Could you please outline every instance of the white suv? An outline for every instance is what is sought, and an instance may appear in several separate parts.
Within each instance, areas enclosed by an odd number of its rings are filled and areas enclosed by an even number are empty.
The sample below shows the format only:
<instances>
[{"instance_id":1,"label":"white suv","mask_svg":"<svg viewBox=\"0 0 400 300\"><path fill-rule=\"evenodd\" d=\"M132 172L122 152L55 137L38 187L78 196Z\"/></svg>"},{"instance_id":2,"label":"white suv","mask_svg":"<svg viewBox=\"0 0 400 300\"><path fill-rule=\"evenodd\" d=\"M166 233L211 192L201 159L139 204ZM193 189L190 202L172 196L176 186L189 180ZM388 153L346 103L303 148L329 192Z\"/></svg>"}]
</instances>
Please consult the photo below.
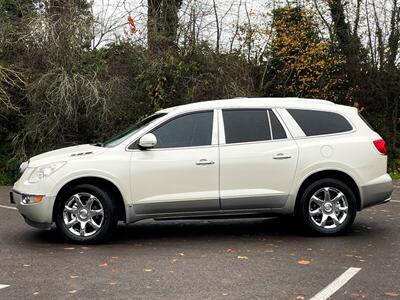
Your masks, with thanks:
<instances>
[{"instance_id":1,"label":"white suv","mask_svg":"<svg viewBox=\"0 0 400 300\"><path fill-rule=\"evenodd\" d=\"M103 144L74 146L53 151L36 156L21 165L21 177L15 184L10 196L29 225L48 230L54 222L60 232L71 242L92 243L107 239L119 220L128 223L150 218L157 220L208 217L295 215L311 230L322 235L332 235L342 233L351 226L358 210L389 201L392 191L392 179L387 173L386 143L359 115L356 108L338 105L326 101L298 99L248 99L244 98L196 103L162 110L141 121L125 132Z\"/></svg>"}]
</instances>

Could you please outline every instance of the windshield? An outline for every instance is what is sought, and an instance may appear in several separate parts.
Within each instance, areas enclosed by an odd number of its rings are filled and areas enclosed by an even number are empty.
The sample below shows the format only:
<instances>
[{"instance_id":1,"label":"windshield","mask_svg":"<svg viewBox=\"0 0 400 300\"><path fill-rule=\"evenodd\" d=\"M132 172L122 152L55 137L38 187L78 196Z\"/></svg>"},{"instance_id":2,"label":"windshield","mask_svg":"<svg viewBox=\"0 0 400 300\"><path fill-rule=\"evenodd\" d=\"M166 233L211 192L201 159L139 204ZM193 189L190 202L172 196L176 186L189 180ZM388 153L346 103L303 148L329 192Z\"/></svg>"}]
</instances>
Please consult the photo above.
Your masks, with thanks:
<instances>
[{"instance_id":1,"label":"windshield","mask_svg":"<svg viewBox=\"0 0 400 300\"><path fill-rule=\"evenodd\" d=\"M132 136L141 129L156 120L166 115L166 113L156 113L144 119L132 126L120 133L108 140L101 145L104 147L113 147L120 144L121 143L127 139Z\"/></svg>"}]
</instances>

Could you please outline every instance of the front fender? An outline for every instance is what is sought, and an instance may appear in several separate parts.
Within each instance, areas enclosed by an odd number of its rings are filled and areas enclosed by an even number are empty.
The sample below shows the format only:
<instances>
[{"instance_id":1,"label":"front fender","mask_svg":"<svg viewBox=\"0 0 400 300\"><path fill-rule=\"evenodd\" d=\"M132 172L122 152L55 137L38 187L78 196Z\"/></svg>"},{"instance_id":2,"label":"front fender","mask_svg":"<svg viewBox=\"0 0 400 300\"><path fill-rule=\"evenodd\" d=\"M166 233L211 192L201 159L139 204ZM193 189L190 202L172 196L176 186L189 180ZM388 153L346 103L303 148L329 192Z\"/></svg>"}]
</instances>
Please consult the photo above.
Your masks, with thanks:
<instances>
[{"instance_id":1,"label":"front fender","mask_svg":"<svg viewBox=\"0 0 400 300\"><path fill-rule=\"evenodd\" d=\"M121 193L125 203L129 201L127 200L130 199L129 190L130 192L129 186L125 186L121 184L119 179L114 175L112 173L97 169L86 169L84 170L80 170L70 173L67 175L60 178L54 179L55 183L52 189L51 194L53 196L57 196L61 189L67 184L75 180L86 177L97 178L106 180L110 182L116 186Z\"/></svg>"}]
</instances>

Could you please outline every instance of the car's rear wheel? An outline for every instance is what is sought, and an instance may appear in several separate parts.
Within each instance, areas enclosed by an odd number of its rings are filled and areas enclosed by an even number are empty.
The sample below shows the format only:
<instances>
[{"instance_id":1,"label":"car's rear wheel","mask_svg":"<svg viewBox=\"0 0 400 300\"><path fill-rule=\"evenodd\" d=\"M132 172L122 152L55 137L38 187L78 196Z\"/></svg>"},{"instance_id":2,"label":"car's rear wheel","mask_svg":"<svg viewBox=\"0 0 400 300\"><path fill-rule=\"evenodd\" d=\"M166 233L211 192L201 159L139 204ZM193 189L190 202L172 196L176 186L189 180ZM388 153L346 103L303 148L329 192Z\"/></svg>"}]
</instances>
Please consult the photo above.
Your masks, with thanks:
<instances>
[{"instance_id":1,"label":"car's rear wheel","mask_svg":"<svg viewBox=\"0 0 400 300\"><path fill-rule=\"evenodd\" d=\"M88 184L82 184L74 187L62 195L57 207L56 214L56 224L58 229L68 241L78 243L97 243L105 241L109 238L118 220L116 208L108 192L101 189L96 186Z\"/></svg>"},{"instance_id":2,"label":"car's rear wheel","mask_svg":"<svg viewBox=\"0 0 400 300\"><path fill-rule=\"evenodd\" d=\"M305 189L302 195L298 206L297 215L305 226L313 232L322 235L330 236L345 233L353 223L357 212L356 198L354 193L347 184L335 179L322 179L313 183Z\"/></svg>"}]
</instances>

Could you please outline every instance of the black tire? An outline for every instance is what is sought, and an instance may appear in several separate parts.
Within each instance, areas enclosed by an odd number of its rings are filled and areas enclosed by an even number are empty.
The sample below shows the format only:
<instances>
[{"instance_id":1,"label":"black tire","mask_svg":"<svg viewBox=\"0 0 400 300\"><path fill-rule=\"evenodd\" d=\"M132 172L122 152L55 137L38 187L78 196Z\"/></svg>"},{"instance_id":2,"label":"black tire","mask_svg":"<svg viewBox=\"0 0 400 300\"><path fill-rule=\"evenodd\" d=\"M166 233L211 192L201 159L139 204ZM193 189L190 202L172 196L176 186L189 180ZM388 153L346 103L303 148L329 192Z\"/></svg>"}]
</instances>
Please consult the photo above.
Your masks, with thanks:
<instances>
[{"instance_id":1,"label":"black tire","mask_svg":"<svg viewBox=\"0 0 400 300\"><path fill-rule=\"evenodd\" d=\"M80 184L63 193L61 200L58 203L55 213L56 213L55 218L56 224L59 231L68 242L83 244L95 244L107 241L110 237L118 221L118 215L116 206L108 192L96 186L89 184ZM71 201L72 197L77 194L83 197L82 198L81 203L87 203L89 196L86 195L93 195L96 199L96 204L91 205L97 205L98 211L103 211L102 215L90 217L90 215L86 216L89 220L95 218L100 218L101 222L96 219L100 226L98 229L92 226L90 221L86 222L91 224L85 225L85 231L87 226L89 232L92 228L92 232L87 233L92 235L88 236L79 236L70 231L64 220L64 209L67 202ZM80 223L76 223L72 230L75 232L80 230ZM78 220L77 215L75 220ZM86 196L86 201L84 198Z\"/></svg>"},{"instance_id":2,"label":"black tire","mask_svg":"<svg viewBox=\"0 0 400 300\"><path fill-rule=\"evenodd\" d=\"M299 202L297 206L296 215L301 223L312 233L322 236L334 236L346 233L353 223L355 219L357 211L357 204L355 194L347 184L339 180L331 178L324 179L321 179L309 185L300 196ZM323 193L322 196L324 196L325 191L328 187L328 194L338 195L337 191L341 192L344 196L340 201L339 206L344 206L347 201L347 216L344 217L344 212L339 212L339 208L335 208L336 206L332 204L333 210L337 209L337 215L333 216L336 213L327 211L323 203L319 209L316 201L311 199L317 192L317 198L322 198L318 192ZM324 227L322 222L323 214L330 215ZM321 215L318 214L312 217L310 211L314 211L321 210ZM335 220L331 217L336 217L336 220L343 218L342 224L335 224ZM328 204L328 211L332 207ZM335 228L324 228L327 227L331 227L336 226ZM317 221L321 221L319 226Z\"/></svg>"}]
</instances>

